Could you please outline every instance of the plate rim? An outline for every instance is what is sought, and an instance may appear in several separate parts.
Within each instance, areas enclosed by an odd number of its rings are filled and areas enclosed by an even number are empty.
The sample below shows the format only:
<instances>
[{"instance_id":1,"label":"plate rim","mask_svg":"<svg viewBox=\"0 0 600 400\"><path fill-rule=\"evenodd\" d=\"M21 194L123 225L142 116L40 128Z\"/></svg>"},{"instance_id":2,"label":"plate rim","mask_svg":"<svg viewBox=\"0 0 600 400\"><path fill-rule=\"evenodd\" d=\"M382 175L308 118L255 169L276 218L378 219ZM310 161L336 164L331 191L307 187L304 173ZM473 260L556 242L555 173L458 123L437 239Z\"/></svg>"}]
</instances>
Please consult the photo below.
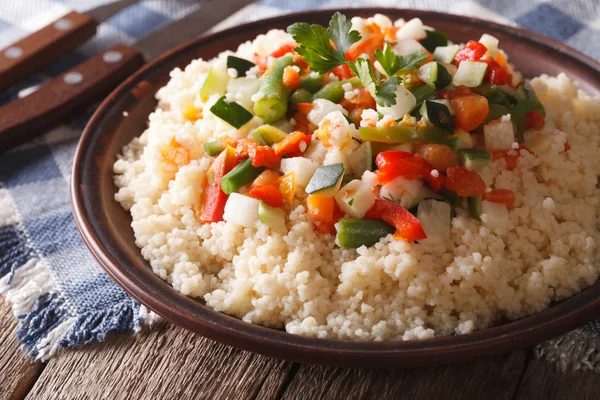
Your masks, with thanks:
<instances>
[{"instance_id":1,"label":"plate rim","mask_svg":"<svg viewBox=\"0 0 600 400\"><path fill-rule=\"evenodd\" d=\"M524 317L505 324L461 335L446 336L423 340L375 342L309 338L249 323L201 305L199 317L188 313L182 306L182 295L165 282L170 291L166 299L144 290L143 285L127 270L128 266L119 265L100 241L89 220L90 216L83 199L83 191L80 187L81 167L87 150L86 144L96 131L114 102L130 90L138 77L171 57L207 42L263 25L267 28L270 24L289 19L295 20L321 14L331 14L336 11L344 13L406 13L415 16L429 16L459 19L468 24L491 26L507 34L531 41L559 52L600 72L600 63L581 52L551 38L520 28L482 19L434 11L378 7L315 10L284 14L243 24L199 37L180 45L149 62L128 78L105 99L91 117L82 134L75 152L70 182L70 194L74 219L85 244L102 267L121 288L138 301L175 324L214 340L239 348L278 358L335 366L402 367L465 361L475 358L496 355L532 345L568 331L600 315L600 284L600 279L589 287L556 305L533 315ZM579 303L579 308L568 307Z\"/></svg>"}]
</instances>

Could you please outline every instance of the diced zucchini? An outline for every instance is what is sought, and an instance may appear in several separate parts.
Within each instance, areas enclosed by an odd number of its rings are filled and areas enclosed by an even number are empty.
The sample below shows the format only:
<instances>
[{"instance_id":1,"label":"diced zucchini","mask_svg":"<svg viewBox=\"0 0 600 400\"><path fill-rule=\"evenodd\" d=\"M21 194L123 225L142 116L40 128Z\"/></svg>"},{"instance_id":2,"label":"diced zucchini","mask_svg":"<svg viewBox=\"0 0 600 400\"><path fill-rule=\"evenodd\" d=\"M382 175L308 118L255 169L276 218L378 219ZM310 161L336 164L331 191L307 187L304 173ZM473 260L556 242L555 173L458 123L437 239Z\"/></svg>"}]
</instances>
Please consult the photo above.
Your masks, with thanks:
<instances>
[{"instance_id":1,"label":"diced zucchini","mask_svg":"<svg viewBox=\"0 0 600 400\"><path fill-rule=\"evenodd\" d=\"M472 196L467 198L467 202L469 207L469 211L470 211L472 217L476 219L480 219L481 215L483 212L482 201L482 197L480 196Z\"/></svg>"},{"instance_id":2,"label":"diced zucchini","mask_svg":"<svg viewBox=\"0 0 600 400\"><path fill-rule=\"evenodd\" d=\"M336 201L343 212L355 218L362 218L375 202L375 197L370 187L362 182L361 180L356 179L351 181L340 189L334 196Z\"/></svg>"},{"instance_id":3,"label":"diced zucchini","mask_svg":"<svg viewBox=\"0 0 600 400\"><path fill-rule=\"evenodd\" d=\"M215 141L208 142L203 144L206 154L212 157L217 155L221 152L226 148L226 145L222 142L218 140L213 140Z\"/></svg>"},{"instance_id":4,"label":"diced zucchini","mask_svg":"<svg viewBox=\"0 0 600 400\"><path fill-rule=\"evenodd\" d=\"M487 69L487 65L485 62L473 61L468 61L466 60L461 62L455 75L453 79L453 83L458 86L459 85L463 85L469 87L476 87L482 84Z\"/></svg>"},{"instance_id":5,"label":"diced zucchini","mask_svg":"<svg viewBox=\"0 0 600 400\"><path fill-rule=\"evenodd\" d=\"M238 74L238 77L243 77L249 69L255 66L255 64L245 59L230 55L228 55L226 63L228 68L232 68L236 70Z\"/></svg>"},{"instance_id":6,"label":"diced zucchini","mask_svg":"<svg viewBox=\"0 0 600 400\"><path fill-rule=\"evenodd\" d=\"M294 173L295 182L299 187L304 188L307 186L318 167L318 163L311 159L303 157L294 157L290 158L286 158L282 159L280 166L282 173L286 175L292 172Z\"/></svg>"},{"instance_id":7,"label":"diced zucchini","mask_svg":"<svg viewBox=\"0 0 600 400\"><path fill-rule=\"evenodd\" d=\"M437 62L433 61L424 65L419 68L418 73L419 78L429 85L434 87L437 89L441 89L449 85L452 81L452 76L448 72L445 67Z\"/></svg>"},{"instance_id":8,"label":"diced zucchini","mask_svg":"<svg viewBox=\"0 0 600 400\"><path fill-rule=\"evenodd\" d=\"M227 102L225 96L222 96L210 109L211 113L238 129L248 122L253 118L253 115L241 105L235 102Z\"/></svg>"},{"instance_id":9,"label":"diced zucchini","mask_svg":"<svg viewBox=\"0 0 600 400\"><path fill-rule=\"evenodd\" d=\"M431 122L435 126L440 128L449 133L454 133L454 127L449 109L447 108L445 104L429 100L426 100L421 107L420 111L421 115Z\"/></svg>"},{"instance_id":10,"label":"diced zucchini","mask_svg":"<svg viewBox=\"0 0 600 400\"><path fill-rule=\"evenodd\" d=\"M511 120L507 118L503 118L492 121L483 127L484 132L485 148L491 151L504 150L508 150L515 141L515 134L513 124Z\"/></svg>"},{"instance_id":11,"label":"diced zucchini","mask_svg":"<svg viewBox=\"0 0 600 400\"><path fill-rule=\"evenodd\" d=\"M426 30L427 37L420 41L421 45L427 49L430 53L435 51L435 49L442 46L446 46L448 43L448 36L444 33L440 31L434 30Z\"/></svg>"},{"instance_id":12,"label":"diced zucchini","mask_svg":"<svg viewBox=\"0 0 600 400\"><path fill-rule=\"evenodd\" d=\"M285 219L285 214L283 210L279 208L271 207L260 199L258 207L258 214L260 222L268 226L274 230L280 232L286 230Z\"/></svg>"},{"instance_id":13,"label":"diced zucchini","mask_svg":"<svg viewBox=\"0 0 600 400\"><path fill-rule=\"evenodd\" d=\"M244 227L252 227L259 219L259 201L251 197L245 196L238 193L232 193L227 200L224 211L223 219L228 222L234 223Z\"/></svg>"},{"instance_id":14,"label":"diced zucchini","mask_svg":"<svg viewBox=\"0 0 600 400\"><path fill-rule=\"evenodd\" d=\"M225 93L230 77L225 69L212 66L202 87L199 94L202 101L205 102L209 99L210 96L215 94L222 95Z\"/></svg>"},{"instance_id":15,"label":"diced zucchini","mask_svg":"<svg viewBox=\"0 0 600 400\"><path fill-rule=\"evenodd\" d=\"M436 47L433 53L434 60L442 63L451 64L454 59L456 55L460 49L459 45L454 44L452 45L442 46Z\"/></svg>"},{"instance_id":16,"label":"diced zucchini","mask_svg":"<svg viewBox=\"0 0 600 400\"><path fill-rule=\"evenodd\" d=\"M448 141L448 145L455 151L462 149L472 148L474 146L474 142L472 137L470 133L461 129L457 129L452 137Z\"/></svg>"},{"instance_id":17,"label":"diced zucchini","mask_svg":"<svg viewBox=\"0 0 600 400\"><path fill-rule=\"evenodd\" d=\"M366 170L371 171L373 168L373 154L371 145L371 141L365 141L352 153L348 157L348 164L352 173L353 174L358 177L361 177Z\"/></svg>"},{"instance_id":18,"label":"diced zucchini","mask_svg":"<svg viewBox=\"0 0 600 400\"><path fill-rule=\"evenodd\" d=\"M508 210L505 204L501 203L497 203L483 200L482 205L482 209L483 213L481 218L484 223L484 225L493 230L499 229L504 230L508 229L510 223Z\"/></svg>"},{"instance_id":19,"label":"diced zucchini","mask_svg":"<svg viewBox=\"0 0 600 400\"><path fill-rule=\"evenodd\" d=\"M452 212L450 204L446 202L433 199L428 199L420 202L418 206L417 217L427 237L427 238L419 241L420 243L427 244L437 244L448 243L451 236L451 212Z\"/></svg>"},{"instance_id":20,"label":"diced zucchini","mask_svg":"<svg viewBox=\"0 0 600 400\"><path fill-rule=\"evenodd\" d=\"M395 228L383 221L352 218L342 218L335 226L337 231L336 238L336 244L341 247L346 248L357 248L363 246L369 247L374 245L382 238L390 234L395 232Z\"/></svg>"},{"instance_id":21,"label":"diced zucchini","mask_svg":"<svg viewBox=\"0 0 600 400\"><path fill-rule=\"evenodd\" d=\"M319 167L310 180L306 188L306 193L311 194L316 194L321 196L330 197L336 193L340 186L344 173L344 167L343 163L338 163Z\"/></svg>"},{"instance_id":22,"label":"diced zucchini","mask_svg":"<svg viewBox=\"0 0 600 400\"><path fill-rule=\"evenodd\" d=\"M286 133L279 129L273 126L265 124L258 127L252 133L253 138L260 144L270 146L274 144L282 141L287 135Z\"/></svg>"},{"instance_id":23,"label":"diced zucchini","mask_svg":"<svg viewBox=\"0 0 600 400\"><path fill-rule=\"evenodd\" d=\"M475 171L481 170L484 167L490 162L491 158L490 153L484 149L476 149L466 148L458 150L458 156L459 160L463 166L470 170Z\"/></svg>"},{"instance_id":24,"label":"diced zucchini","mask_svg":"<svg viewBox=\"0 0 600 400\"><path fill-rule=\"evenodd\" d=\"M493 58L495 58L498 52L498 48L499 40L493 36L490 35L486 33L484 33L479 40L479 43L483 44L487 49L487 54Z\"/></svg>"}]
</instances>

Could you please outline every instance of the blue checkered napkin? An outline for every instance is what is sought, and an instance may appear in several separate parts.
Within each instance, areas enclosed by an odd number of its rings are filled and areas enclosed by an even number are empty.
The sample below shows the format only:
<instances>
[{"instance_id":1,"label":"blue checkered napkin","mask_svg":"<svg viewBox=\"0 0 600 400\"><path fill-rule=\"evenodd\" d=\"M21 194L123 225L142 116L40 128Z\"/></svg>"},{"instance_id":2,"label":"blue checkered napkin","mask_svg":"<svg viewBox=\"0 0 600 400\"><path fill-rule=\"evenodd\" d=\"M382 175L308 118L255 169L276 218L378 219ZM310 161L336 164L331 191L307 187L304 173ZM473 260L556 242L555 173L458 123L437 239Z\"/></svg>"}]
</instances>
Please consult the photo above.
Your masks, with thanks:
<instances>
[{"instance_id":1,"label":"blue checkered napkin","mask_svg":"<svg viewBox=\"0 0 600 400\"><path fill-rule=\"evenodd\" d=\"M33 357L46 359L58 349L102 339L110 332L137 331L154 317L126 295L96 264L81 241L71 217L68 193L68 178L77 138L89 115L83 116L13 151L0 156L0 291L12 302L14 312L22 321L18 334L26 349ZM305 9L373 6L429 9L479 17L514 25L518 24L566 43L600 60L600 9L593 0L552 1L492 0L328 0L263 0L241 10L214 28L220 29L251 20ZM187 3L165 0L144 0L130 7L100 26L97 37L67 56L47 67L39 74L16 84L10 90L0 94L0 104L15 98L21 89L41 83L103 49L117 43L133 44L136 40L191 11L195 6ZM29 0L4 0L0 9L0 49L27 32L42 26L73 8L82 11L109 1L103 0ZM600 324L589 324L585 327L538 347L538 353L558 362L561 367L600 369L600 352L595 343L600 334Z\"/></svg>"}]
</instances>

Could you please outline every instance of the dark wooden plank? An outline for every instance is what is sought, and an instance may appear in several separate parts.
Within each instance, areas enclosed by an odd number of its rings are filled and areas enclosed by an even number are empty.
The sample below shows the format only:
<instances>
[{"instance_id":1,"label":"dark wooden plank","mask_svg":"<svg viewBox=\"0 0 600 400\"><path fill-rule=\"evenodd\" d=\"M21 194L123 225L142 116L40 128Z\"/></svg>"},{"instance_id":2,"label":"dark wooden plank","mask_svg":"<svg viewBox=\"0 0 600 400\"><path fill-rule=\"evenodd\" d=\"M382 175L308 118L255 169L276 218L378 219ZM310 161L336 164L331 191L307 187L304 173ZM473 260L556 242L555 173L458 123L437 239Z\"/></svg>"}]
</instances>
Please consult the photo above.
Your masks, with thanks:
<instances>
[{"instance_id":1,"label":"dark wooden plank","mask_svg":"<svg viewBox=\"0 0 600 400\"><path fill-rule=\"evenodd\" d=\"M152 331L136 335L113 335L105 342L62 353L50 360L27 398L94 399L98 398L117 399L197 399L201 398L216 399L237 399L272 398L279 390L278 386L284 382L291 363L261 356L239 350L213 342L169 324L164 324Z\"/></svg>"},{"instance_id":2,"label":"dark wooden plank","mask_svg":"<svg viewBox=\"0 0 600 400\"><path fill-rule=\"evenodd\" d=\"M330 399L364 399L368 398L385 399L411 398L454 399L471 399L475 398L496 399L512 399L515 393L526 363L527 357L525 350L508 355L461 364L416 369L390 370L339 369L313 366L302 366L283 395L283 399L305 399L309 398Z\"/></svg>"},{"instance_id":3,"label":"dark wooden plank","mask_svg":"<svg viewBox=\"0 0 600 400\"><path fill-rule=\"evenodd\" d=\"M0 296L0 398L10 400L23 398L34 384L43 369L42 363L33 361L27 358L24 352L19 349L20 344L15 335L18 324L11 311L10 306L2 296Z\"/></svg>"},{"instance_id":4,"label":"dark wooden plank","mask_svg":"<svg viewBox=\"0 0 600 400\"><path fill-rule=\"evenodd\" d=\"M595 400L600 399L600 374L594 372L588 369L568 372L563 372L558 369L555 364L543 359L534 359L532 358L528 364L517 392L516 400L541 399L562 399Z\"/></svg>"}]
</instances>

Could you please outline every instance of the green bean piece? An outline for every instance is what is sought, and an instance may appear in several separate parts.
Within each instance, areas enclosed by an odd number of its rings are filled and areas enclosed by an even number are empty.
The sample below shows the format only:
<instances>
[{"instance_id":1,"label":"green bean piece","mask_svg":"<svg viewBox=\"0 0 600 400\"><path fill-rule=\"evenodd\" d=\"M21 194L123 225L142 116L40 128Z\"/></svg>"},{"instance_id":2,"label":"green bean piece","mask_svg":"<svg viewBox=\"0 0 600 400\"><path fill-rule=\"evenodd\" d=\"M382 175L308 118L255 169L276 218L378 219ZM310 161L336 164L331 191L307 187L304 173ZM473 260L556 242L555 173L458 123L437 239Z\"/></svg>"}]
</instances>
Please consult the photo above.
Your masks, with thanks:
<instances>
[{"instance_id":1,"label":"green bean piece","mask_svg":"<svg viewBox=\"0 0 600 400\"><path fill-rule=\"evenodd\" d=\"M307 90L302 88L298 88L291 93L290 98L290 103L294 104L303 103L311 103L313 100L313 95Z\"/></svg>"},{"instance_id":2,"label":"green bean piece","mask_svg":"<svg viewBox=\"0 0 600 400\"><path fill-rule=\"evenodd\" d=\"M254 111L255 115L261 118L266 122L274 122L280 119L286 114L288 106L289 90L283 85L283 74L285 67L292 65L293 57L290 53L275 61L273 66L270 70L266 72L261 82L259 92L263 97L254 104Z\"/></svg>"},{"instance_id":3,"label":"green bean piece","mask_svg":"<svg viewBox=\"0 0 600 400\"><path fill-rule=\"evenodd\" d=\"M226 145L222 142L218 140L213 141L202 144L207 154L212 157L217 155L223 151L225 149Z\"/></svg>"},{"instance_id":4,"label":"green bean piece","mask_svg":"<svg viewBox=\"0 0 600 400\"><path fill-rule=\"evenodd\" d=\"M234 168L223 177L221 183L221 188L225 194L229 195L245 185L253 181L265 168L263 167L253 167L251 159L248 158L234 167Z\"/></svg>"},{"instance_id":5,"label":"green bean piece","mask_svg":"<svg viewBox=\"0 0 600 400\"><path fill-rule=\"evenodd\" d=\"M318 91L322 87L323 81L323 75L318 75L310 73L300 79L300 87L310 92L310 93L314 93Z\"/></svg>"},{"instance_id":6,"label":"green bean piece","mask_svg":"<svg viewBox=\"0 0 600 400\"><path fill-rule=\"evenodd\" d=\"M357 248L363 246L369 247L375 244L382 238L391 233L395 233L395 228L383 221L353 218L341 218L336 226L337 230L336 241L340 247L349 248Z\"/></svg>"},{"instance_id":7,"label":"green bean piece","mask_svg":"<svg viewBox=\"0 0 600 400\"><path fill-rule=\"evenodd\" d=\"M354 77L346 80L331 82L326 85L318 91L313 95L313 99L318 99L320 98L329 100L335 103L339 103L344 96L344 90L342 86L346 83L351 83L353 87L357 87L363 84L358 77Z\"/></svg>"}]
</instances>

